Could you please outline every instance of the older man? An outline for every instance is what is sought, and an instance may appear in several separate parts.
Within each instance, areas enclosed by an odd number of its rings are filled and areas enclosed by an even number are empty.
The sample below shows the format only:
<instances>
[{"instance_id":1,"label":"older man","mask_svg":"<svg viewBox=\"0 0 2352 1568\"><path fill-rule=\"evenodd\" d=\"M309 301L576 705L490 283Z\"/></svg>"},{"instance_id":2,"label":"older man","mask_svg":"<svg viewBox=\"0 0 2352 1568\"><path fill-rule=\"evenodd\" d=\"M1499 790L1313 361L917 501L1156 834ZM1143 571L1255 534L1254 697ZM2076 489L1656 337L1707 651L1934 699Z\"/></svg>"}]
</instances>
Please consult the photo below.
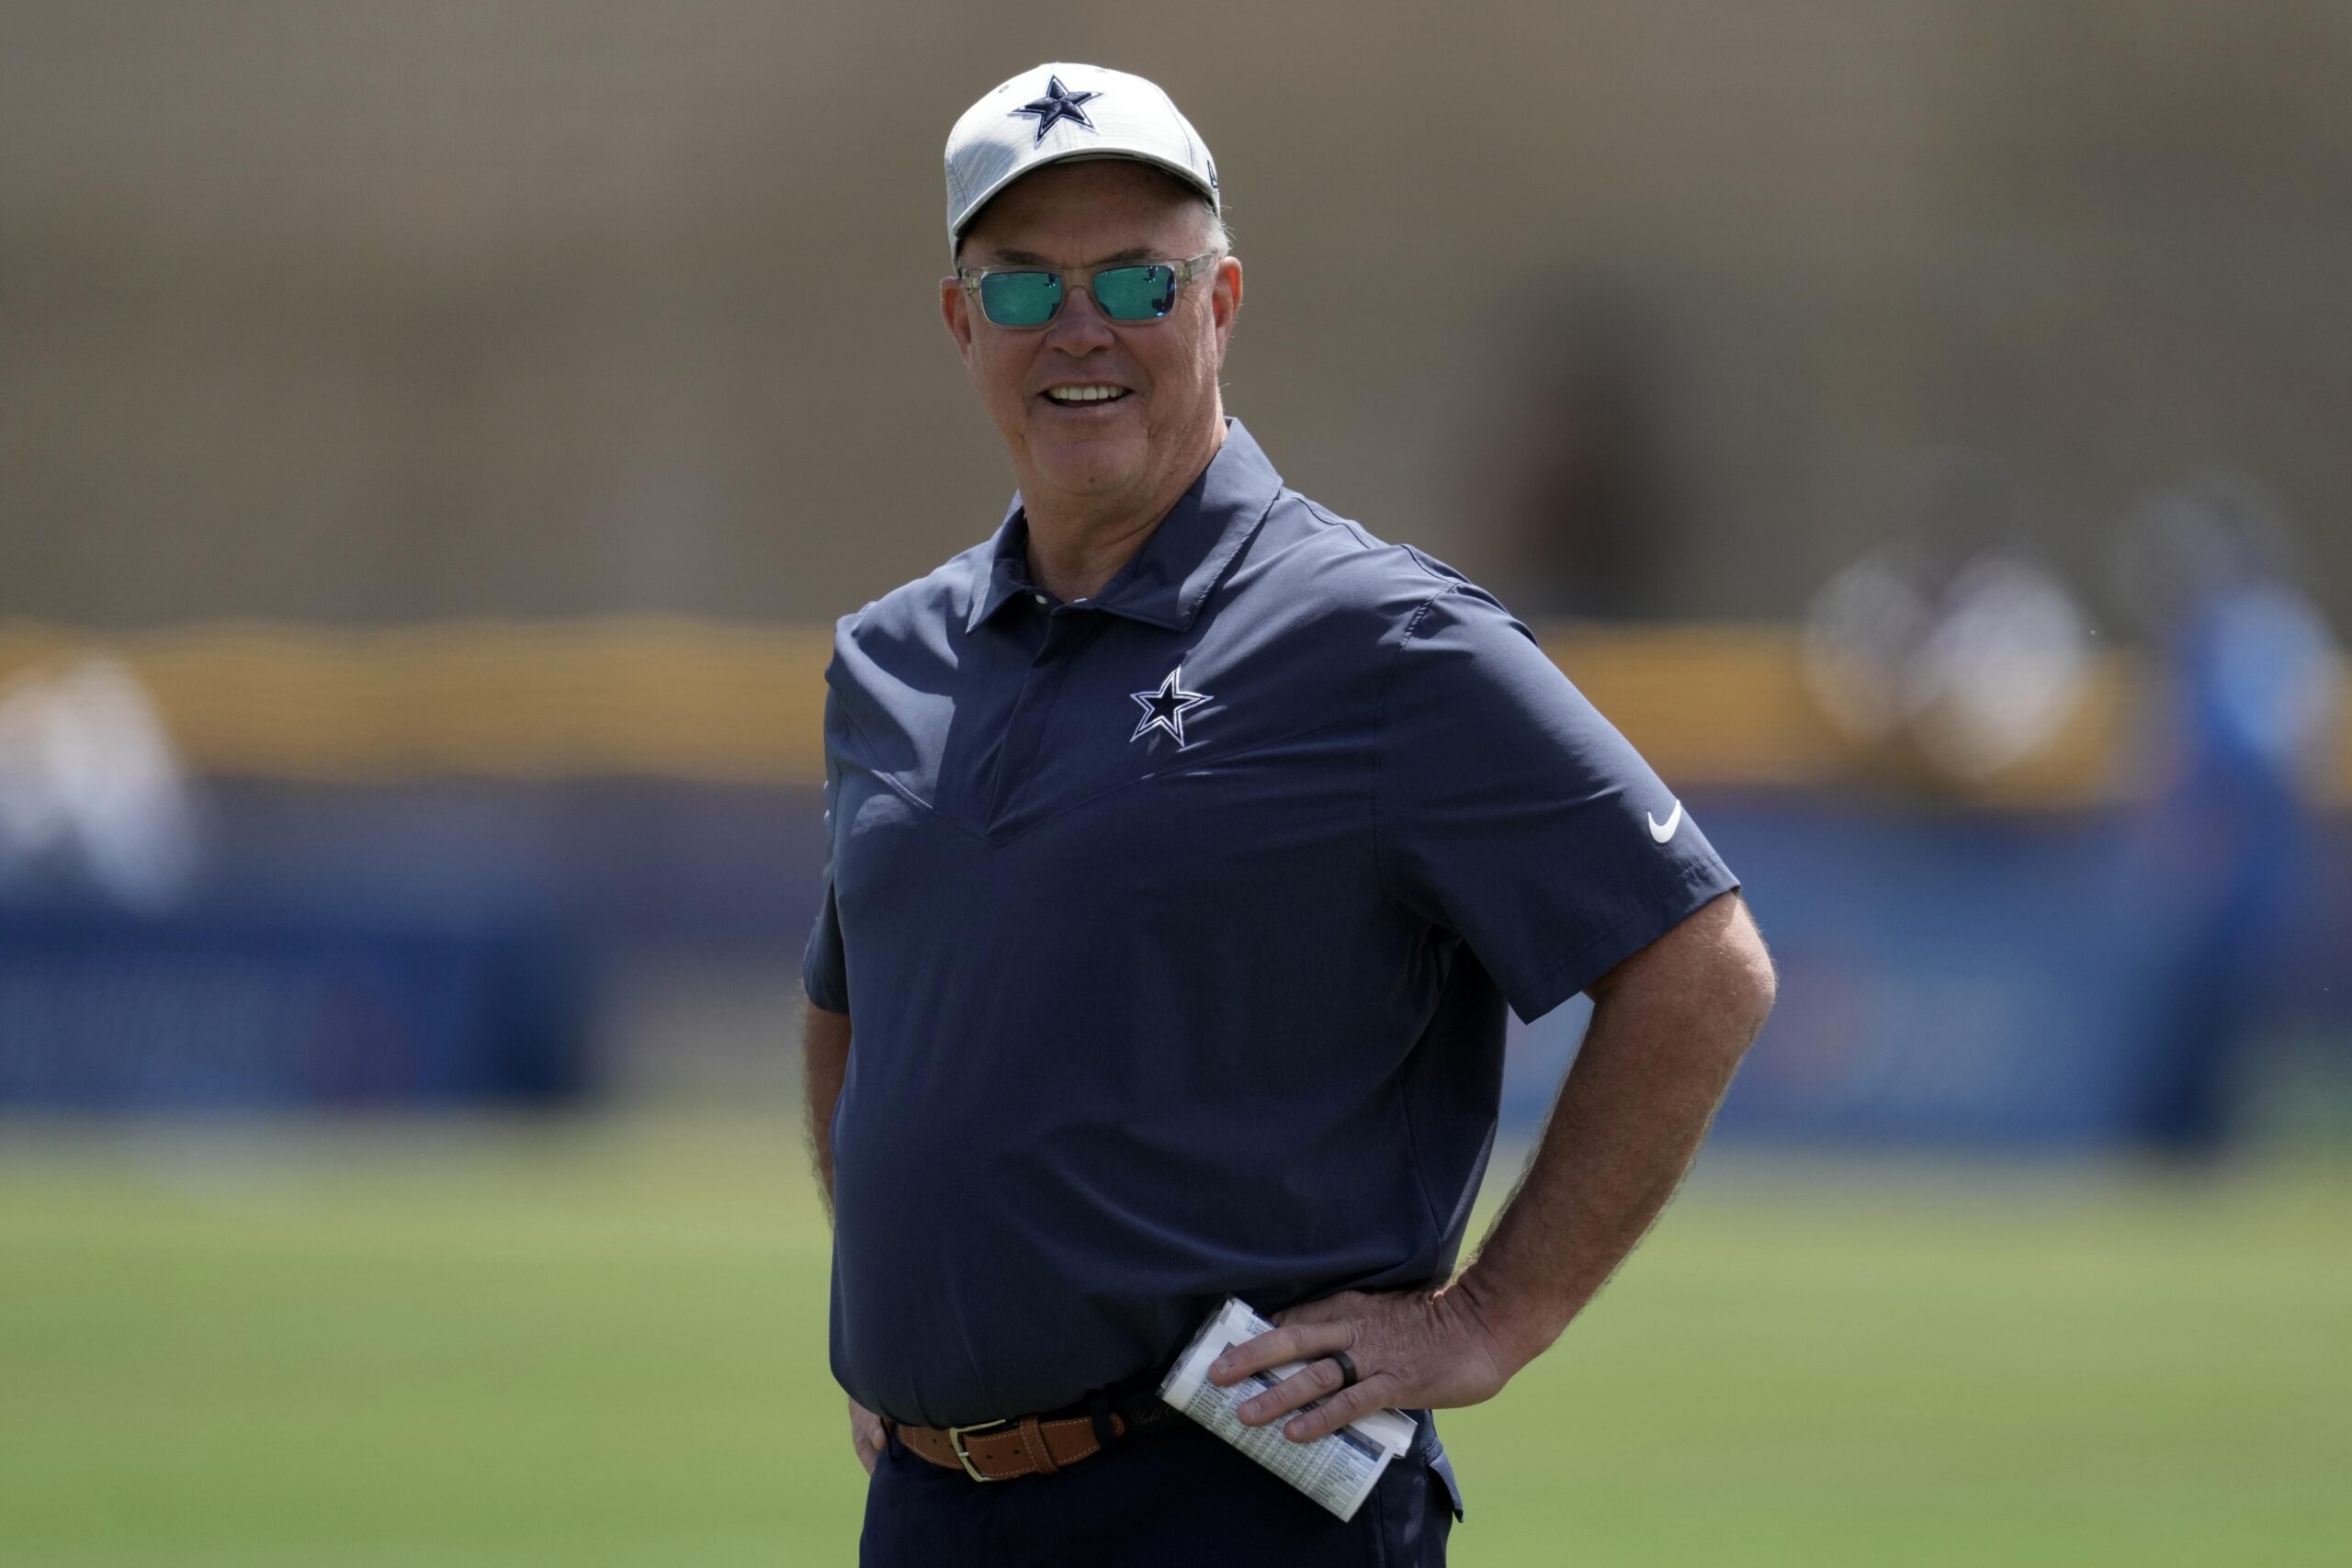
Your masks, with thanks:
<instances>
[{"instance_id":1,"label":"older man","mask_svg":"<svg viewBox=\"0 0 2352 1568\"><path fill-rule=\"evenodd\" d=\"M1487 1400L1564 1330L1665 1204L1772 995L1771 970L1730 874L1680 805L1492 596L1412 547L1386 544L1283 486L1258 443L1222 410L1217 377L1244 294L1206 146L1159 88L1129 74L1068 63L1026 72L977 103L950 134L944 322L1009 455L1020 491L993 537L841 621L829 672L827 897L804 959L812 1145L835 1218L831 1350L868 1481L865 1562L1440 1562L1461 1500L1429 1412ZM1345 1523L1152 1397L1152 1385L1198 1323L1230 1292L1280 1325L1227 1355L1220 1382L1296 1359L1309 1365L1243 1408L1302 1442L1383 1405L1408 1411L1419 1440ZM1473 1263L1453 1271L1496 1129L1506 1003L1530 1021L1582 990L1596 1001L1585 1044L1522 1182Z\"/></svg>"}]
</instances>

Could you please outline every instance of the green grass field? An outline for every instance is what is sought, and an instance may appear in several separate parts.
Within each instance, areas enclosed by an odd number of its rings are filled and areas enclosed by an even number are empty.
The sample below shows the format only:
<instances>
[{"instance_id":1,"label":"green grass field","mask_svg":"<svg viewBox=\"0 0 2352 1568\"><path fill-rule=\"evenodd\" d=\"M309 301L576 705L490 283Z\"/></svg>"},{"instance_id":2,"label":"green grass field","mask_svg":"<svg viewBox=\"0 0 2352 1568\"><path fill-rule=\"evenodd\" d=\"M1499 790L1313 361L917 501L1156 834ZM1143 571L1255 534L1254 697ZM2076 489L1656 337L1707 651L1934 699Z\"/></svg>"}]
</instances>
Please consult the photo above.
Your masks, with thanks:
<instances>
[{"instance_id":1,"label":"green grass field","mask_svg":"<svg viewBox=\"0 0 2352 1568\"><path fill-rule=\"evenodd\" d=\"M827 1234L802 1172L791 1110L763 1116L615 1118L560 1123L79 1133L0 1124L0 1564L17 1565L795 1564L852 1562L864 1488L824 1360ZM2313 1564L2352 1562L2352 1170L2323 1162L2185 1179L2104 1169L1794 1163L1713 1155L1623 1275L1555 1349L1490 1405L1441 1416L1470 1507L1453 1554L1464 1564Z\"/></svg>"}]
</instances>

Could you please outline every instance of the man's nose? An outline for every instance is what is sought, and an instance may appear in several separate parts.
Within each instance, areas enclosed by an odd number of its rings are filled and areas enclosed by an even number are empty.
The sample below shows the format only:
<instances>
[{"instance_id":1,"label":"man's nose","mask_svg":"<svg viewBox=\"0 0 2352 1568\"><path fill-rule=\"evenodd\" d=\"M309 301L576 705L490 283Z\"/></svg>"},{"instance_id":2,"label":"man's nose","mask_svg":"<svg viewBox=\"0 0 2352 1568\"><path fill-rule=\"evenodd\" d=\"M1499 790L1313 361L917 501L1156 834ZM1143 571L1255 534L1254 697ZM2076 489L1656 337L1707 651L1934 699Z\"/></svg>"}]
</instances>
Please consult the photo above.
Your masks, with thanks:
<instances>
[{"instance_id":1,"label":"man's nose","mask_svg":"<svg viewBox=\"0 0 2352 1568\"><path fill-rule=\"evenodd\" d=\"M1048 330L1048 345L1070 355L1079 355L1110 345L1114 340L1108 321L1096 304L1090 286L1069 286L1063 304Z\"/></svg>"}]
</instances>

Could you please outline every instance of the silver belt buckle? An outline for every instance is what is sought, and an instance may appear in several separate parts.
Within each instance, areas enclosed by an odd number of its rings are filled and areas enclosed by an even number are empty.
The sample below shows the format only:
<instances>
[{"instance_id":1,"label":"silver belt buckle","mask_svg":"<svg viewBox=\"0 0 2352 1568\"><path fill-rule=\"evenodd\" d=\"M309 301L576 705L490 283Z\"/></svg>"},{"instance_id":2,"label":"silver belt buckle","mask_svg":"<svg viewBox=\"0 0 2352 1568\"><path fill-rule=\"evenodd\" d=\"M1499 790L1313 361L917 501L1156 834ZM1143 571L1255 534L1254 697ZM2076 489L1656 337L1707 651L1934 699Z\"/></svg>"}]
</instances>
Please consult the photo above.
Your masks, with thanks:
<instances>
[{"instance_id":1,"label":"silver belt buckle","mask_svg":"<svg viewBox=\"0 0 2352 1568\"><path fill-rule=\"evenodd\" d=\"M985 1432L992 1428L1010 1427L1016 1425L1012 1418L998 1418L993 1420L965 1426L951 1426L946 1428L953 1451L971 1478L978 1482L990 1482L1012 1479L1009 1477L991 1477L984 1475L976 1469L965 1445L964 1438L967 1433Z\"/></svg>"}]
</instances>

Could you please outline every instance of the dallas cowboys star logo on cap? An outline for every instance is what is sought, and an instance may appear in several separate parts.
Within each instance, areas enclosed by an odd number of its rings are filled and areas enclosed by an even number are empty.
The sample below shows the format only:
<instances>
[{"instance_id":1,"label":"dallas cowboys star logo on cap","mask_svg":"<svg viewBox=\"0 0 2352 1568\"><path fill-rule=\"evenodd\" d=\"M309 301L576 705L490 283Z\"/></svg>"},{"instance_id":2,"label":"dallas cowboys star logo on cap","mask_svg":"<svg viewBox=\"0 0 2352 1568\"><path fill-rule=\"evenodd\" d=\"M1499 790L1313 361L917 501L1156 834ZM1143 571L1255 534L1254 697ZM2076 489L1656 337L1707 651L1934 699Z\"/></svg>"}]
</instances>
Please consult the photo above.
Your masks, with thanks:
<instances>
[{"instance_id":1,"label":"dallas cowboys star logo on cap","mask_svg":"<svg viewBox=\"0 0 2352 1568\"><path fill-rule=\"evenodd\" d=\"M1046 132L1066 118L1091 131L1096 129L1081 106L1103 95L1096 91L1069 91L1057 75L1050 75L1046 95L1009 112L1008 118L1032 116L1037 119L1032 148L1040 145Z\"/></svg>"},{"instance_id":2,"label":"dallas cowboys star logo on cap","mask_svg":"<svg viewBox=\"0 0 2352 1568\"><path fill-rule=\"evenodd\" d=\"M1183 716L1194 708L1212 700L1212 695L1183 690L1181 665L1170 672L1156 690L1130 694L1145 713L1131 735L1130 742L1157 728L1172 737L1180 747L1185 743Z\"/></svg>"}]
</instances>

